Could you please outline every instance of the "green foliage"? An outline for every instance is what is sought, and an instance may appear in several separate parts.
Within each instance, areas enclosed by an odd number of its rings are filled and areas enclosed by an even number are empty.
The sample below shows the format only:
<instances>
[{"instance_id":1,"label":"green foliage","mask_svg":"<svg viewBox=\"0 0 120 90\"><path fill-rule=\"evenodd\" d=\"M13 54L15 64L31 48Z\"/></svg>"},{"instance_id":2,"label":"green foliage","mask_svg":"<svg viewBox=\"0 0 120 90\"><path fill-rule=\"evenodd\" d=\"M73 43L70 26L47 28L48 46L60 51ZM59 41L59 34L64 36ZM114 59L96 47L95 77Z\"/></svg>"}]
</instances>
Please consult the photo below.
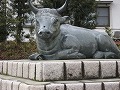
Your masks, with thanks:
<instances>
[{"instance_id":1,"label":"green foliage","mask_svg":"<svg viewBox=\"0 0 120 90\"><path fill-rule=\"evenodd\" d=\"M68 6L66 12L62 14L64 15L68 15L71 16L71 17L73 21L73 25L83 27L92 29L95 28L96 24L95 22L96 18L96 0L69 0ZM43 0L43 2L39 2L45 7L50 8L57 8L62 6L65 1L66 0Z\"/></svg>"},{"instance_id":2,"label":"green foliage","mask_svg":"<svg viewBox=\"0 0 120 90\"><path fill-rule=\"evenodd\" d=\"M57 8L61 7L61 6L64 2L64 0L42 0L44 1L41 0L40 3L41 4L42 4L44 8Z\"/></svg>"},{"instance_id":3,"label":"green foliage","mask_svg":"<svg viewBox=\"0 0 120 90\"><path fill-rule=\"evenodd\" d=\"M7 37L9 34L10 33L16 29L15 26L15 25L17 21L17 19L16 21L14 17L13 16L13 11L10 5L7 1L8 0L2 0L0 4L1 4L0 7L0 42L5 41Z\"/></svg>"},{"instance_id":4,"label":"green foliage","mask_svg":"<svg viewBox=\"0 0 120 90\"><path fill-rule=\"evenodd\" d=\"M27 0L16 0L12 1L12 7L15 14L16 15L17 15L15 19L16 19L17 23L15 24L16 28L16 31L14 32L16 32L14 36L18 44L19 43L22 41L23 35L24 34L23 31L23 27L25 23L24 23L26 19L25 14L25 12L26 14L29 10L30 12L29 7L27 4Z\"/></svg>"},{"instance_id":5,"label":"green foliage","mask_svg":"<svg viewBox=\"0 0 120 90\"><path fill-rule=\"evenodd\" d=\"M112 29L108 28L110 27L105 27L105 31L111 38L112 36Z\"/></svg>"},{"instance_id":6,"label":"green foliage","mask_svg":"<svg viewBox=\"0 0 120 90\"><path fill-rule=\"evenodd\" d=\"M8 33L6 29L6 5L4 1L0 1L0 42L2 42L6 40Z\"/></svg>"},{"instance_id":7,"label":"green foliage","mask_svg":"<svg viewBox=\"0 0 120 90\"><path fill-rule=\"evenodd\" d=\"M0 60L13 60L17 59L15 60L22 59L27 59L29 56L30 55L34 52L38 51L36 49L36 43L34 42L22 42L19 44L15 41L10 41L8 42L9 41L0 43Z\"/></svg>"},{"instance_id":8,"label":"green foliage","mask_svg":"<svg viewBox=\"0 0 120 90\"><path fill-rule=\"evenodd\" d=\"M70 14L72 14L75 20L74 25L87 28L92 28L90 29L95 28L96 24L95 26L96 13L95 15L96 9L96 0L70 0L69 6L68 9Z\"/></svg>"}]
</instances>

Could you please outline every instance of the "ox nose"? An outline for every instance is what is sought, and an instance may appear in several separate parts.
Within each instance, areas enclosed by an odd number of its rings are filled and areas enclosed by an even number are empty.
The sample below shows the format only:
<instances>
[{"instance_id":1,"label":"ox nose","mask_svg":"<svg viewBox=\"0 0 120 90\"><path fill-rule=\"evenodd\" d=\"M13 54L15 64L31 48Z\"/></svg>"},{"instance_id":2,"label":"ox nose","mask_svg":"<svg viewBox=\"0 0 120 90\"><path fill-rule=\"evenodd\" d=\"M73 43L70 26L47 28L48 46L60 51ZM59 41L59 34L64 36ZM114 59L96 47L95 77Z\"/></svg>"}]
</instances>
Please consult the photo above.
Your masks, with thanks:
<instances>
[{"instance_id":1,"label":"ox nose","mask_svg":"<svg viewBox=\"0 0 120 90\"><path fill-rule=\"evenodd\" d=\"M40 30L39 35L50 35L51 34L50 31L41 31Z\"/></svg>"}]
</instances>

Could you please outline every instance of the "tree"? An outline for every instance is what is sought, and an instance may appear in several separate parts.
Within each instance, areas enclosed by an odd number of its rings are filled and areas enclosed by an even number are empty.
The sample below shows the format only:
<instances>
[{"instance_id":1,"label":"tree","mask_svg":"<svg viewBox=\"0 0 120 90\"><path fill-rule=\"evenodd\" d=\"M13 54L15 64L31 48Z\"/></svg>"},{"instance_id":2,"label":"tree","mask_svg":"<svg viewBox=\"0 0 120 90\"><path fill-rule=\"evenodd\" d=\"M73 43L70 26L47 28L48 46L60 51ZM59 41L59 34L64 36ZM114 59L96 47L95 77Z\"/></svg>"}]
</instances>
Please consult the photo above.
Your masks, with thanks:
<instances>
[{"instance_id":1,"label":"tree","mask_svg":"<svg viewBox=\"0 0 120 90\"><path fill-rule=\"evenodd\" d=\"M74 25L87 28L95 28L95 26L96 22L95 24L96 16L96 0L73 0L75 1L71 0L70 0L69 7L68 6L69 13L73 15L73 17L75 20Z\"/></svg>"},{"instance_id":2,"label":"tree","mask_svg":"<svg viewBox=\"0 0 120 90\"><path fill-rule=\"evenodd\" d=\"M7 35L8 36L10 31L14 29L14 27L15 27L13 23L15 22L15 20L12 15L13 14L8 2L6 1L8 0L1 0L0 3L0 42L5 41L7 39Z\"/></svg>"},{"instance_id":3,"label":"tree","mask_svg":"<svg viewBox=\"0 0 120 90\"><path fill-rule=\"evenodd\" d=\"M1 3L0 8L0 42L5 41L7 37L7 33L8 35L6 28L6 18L5 20L6 16L6 2L1 1L0 5Z\"/></svg>"},{"instance_id":4,"label":"tree","mask_svg":"<svg viewBox=\"0 0 120 90\"><path fill-rule=\"evenodd\" d=\"M27 0L15 0L13 1L12 2L12 6L15 13L16 16L17 14L16 19L17 20L16 27L16 32L15 36L17 43L20 43L22 41L23 33L24 35L23 28L23 27L25 23L24 23L26 18L25 13L27 13L29 10L30 12L29 7L27 4Z\"/></svg>"},{"instance_id":5,"label":"tree","mask_svg":"<svg viewBox=\"0 0 120 90\"><path fill-rule=\"evenodd\" d=\"M42 5L44 6L42 7L49 8L57 8L61 7L61 6L64 2L64 0L42 0L38 2Z\"/></svg>"},{"instance_id":6,"label":"tree","mask_svg":"<svg viewBox=\"0 0 120 90\"><path fill-rule=\"evenodd\" d=\"M96 18L96 0L70 0L68 4L68 5L67 9L65 13L62 14L65 15L70 15L73 21L73 25L87 28L95 28L96 24L95 22ZM66 0L42 0L44 1L40 2L44 7L54 8L58 8L58 7L62 6L65 1Z\"/></svg>"}]
</instances>

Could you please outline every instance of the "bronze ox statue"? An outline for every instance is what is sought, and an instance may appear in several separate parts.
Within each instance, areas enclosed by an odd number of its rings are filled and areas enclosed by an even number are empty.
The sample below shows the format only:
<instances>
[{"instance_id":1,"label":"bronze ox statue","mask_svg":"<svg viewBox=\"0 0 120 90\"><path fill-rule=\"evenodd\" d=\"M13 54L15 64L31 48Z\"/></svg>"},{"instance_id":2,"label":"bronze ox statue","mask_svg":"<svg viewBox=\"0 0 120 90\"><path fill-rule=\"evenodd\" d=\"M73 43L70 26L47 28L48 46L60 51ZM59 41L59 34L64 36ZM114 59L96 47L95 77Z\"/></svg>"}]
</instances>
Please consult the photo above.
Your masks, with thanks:
<instances>
[{"instance_id":1,"label":"bronze ox statue","mask_svg":"<svg viewBox=\"0 0 120 90\"><path fill-rule=\"evenodd\" d=\"M67 16L62 17L60 14L66 9L68 1L66 0L66 1L63 6L57 9L43 8L38 9L32 4L31 0L28 0L29 5L31 9L35 14L36 18L36 40L38 51L38 53L33 54L28 57L32 60L45 59L45 60L66 59L83 59L88 58L101 59L116 58L120 58L120 52L119 50L113 41L108 35L92 30L84 28L74 26L67 24L64 23L67 22L68 18Z\"/></svg>"}]
</instances>

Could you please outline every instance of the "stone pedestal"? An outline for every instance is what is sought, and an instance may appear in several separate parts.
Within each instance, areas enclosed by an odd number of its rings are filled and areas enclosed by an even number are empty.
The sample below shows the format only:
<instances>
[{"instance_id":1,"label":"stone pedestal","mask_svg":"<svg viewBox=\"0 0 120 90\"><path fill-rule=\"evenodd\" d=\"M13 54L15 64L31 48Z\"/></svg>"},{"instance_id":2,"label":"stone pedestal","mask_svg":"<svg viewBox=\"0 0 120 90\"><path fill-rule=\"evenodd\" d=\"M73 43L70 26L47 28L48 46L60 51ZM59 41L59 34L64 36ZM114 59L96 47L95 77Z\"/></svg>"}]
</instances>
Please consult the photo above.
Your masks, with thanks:
<instances>
[{"instance_id":1,"label":"stone pedestal","mask_svg":"<svg viewBox=\"0 0 120 90\"><path fill-rule=\"evenodd\" d=\"M120 63L119 59L111 60L88 60L83 59L79 60L62 60L38 61L23 60L5 61L0 61L0 90L22 90L23 88L26 90L103 90L101 89L108 90L114 90L111 88L115 88L115 90L120 90L119 86L120 82L119 84L120 78L119 80L120 72Z\"/></svg>"}]
</instances>

